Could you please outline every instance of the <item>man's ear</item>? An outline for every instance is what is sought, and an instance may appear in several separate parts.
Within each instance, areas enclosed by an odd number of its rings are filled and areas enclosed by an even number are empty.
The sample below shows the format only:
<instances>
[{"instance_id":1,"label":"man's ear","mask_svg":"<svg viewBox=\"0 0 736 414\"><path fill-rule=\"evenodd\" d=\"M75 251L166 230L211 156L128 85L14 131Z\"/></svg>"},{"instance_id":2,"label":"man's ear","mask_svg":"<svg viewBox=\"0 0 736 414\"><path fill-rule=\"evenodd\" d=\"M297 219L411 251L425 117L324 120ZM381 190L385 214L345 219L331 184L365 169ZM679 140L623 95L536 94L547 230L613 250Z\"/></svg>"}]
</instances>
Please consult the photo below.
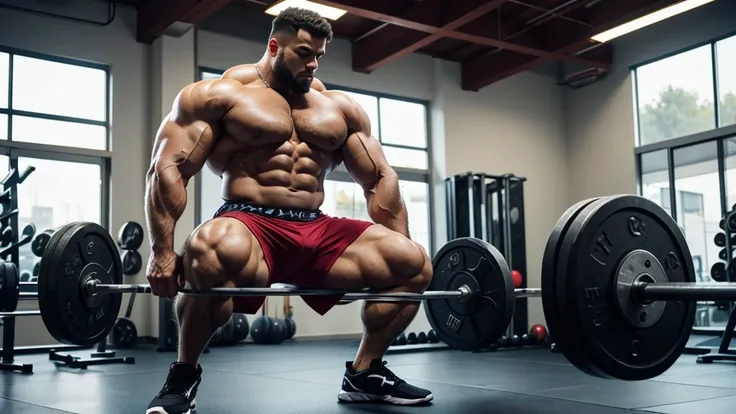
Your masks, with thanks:
<instances>
[{"instance_id":1,"label":"man's ear","mask_svg":"<svg viewBox=\"0 0 736 414\"><path fill-rule=\"evenodd\" d=\"M271 57L273 57L277 56L278 50L280 45L279 44L278 40L274 37L273 37L269 39L268 46L268 51Z\"/></svg>"}]
</instances>

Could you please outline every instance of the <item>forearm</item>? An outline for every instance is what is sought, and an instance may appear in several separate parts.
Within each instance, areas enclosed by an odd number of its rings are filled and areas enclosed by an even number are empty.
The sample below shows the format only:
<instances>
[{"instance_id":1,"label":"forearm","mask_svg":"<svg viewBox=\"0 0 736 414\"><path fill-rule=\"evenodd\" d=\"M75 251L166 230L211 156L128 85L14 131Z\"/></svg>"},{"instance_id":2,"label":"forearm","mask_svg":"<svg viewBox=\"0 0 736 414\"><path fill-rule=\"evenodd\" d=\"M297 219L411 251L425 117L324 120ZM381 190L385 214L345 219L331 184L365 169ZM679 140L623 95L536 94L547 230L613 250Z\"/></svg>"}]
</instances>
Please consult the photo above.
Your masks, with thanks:
<instances>
[{"instance_id":1,"label":"forearm","mask_svg":"<svg viewBox=\"0 0 736 414\"><path fill-rule=\"evenodd\" d=\"M153 252L174 250L174 232L176 223L185 210L187 198L186 189L186 183L175 164L168 165L156 165L152 167L147 176L146 207L146 217L151 243L151 247Z\"/></svg>"},{"instance_id":2,"label":"forearm","mask_svg":"<svg viewBox=\"0 0 736 414\"><path fill-rule=\"evenodd\" d=\"M383 225L389 229L400 233L410 238L408 226L408 214L400 192L398 175L394 174L382 176L378 179L370 190L366 190L366 198L369 216L375 223Z\"/></svg>"}]
</instances>

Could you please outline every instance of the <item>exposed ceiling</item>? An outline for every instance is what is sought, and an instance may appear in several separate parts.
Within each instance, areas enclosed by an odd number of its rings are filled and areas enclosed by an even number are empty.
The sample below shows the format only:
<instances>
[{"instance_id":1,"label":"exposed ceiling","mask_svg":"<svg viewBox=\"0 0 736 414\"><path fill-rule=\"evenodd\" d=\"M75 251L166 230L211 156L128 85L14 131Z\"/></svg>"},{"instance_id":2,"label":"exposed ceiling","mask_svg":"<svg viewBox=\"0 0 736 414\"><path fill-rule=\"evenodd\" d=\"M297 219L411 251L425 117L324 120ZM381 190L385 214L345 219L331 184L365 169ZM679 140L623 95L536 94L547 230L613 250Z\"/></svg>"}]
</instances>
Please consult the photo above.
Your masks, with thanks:
<instances>
[{"instance_id":1,"label":"exposed ceiling","mask_svg":"<svg viewBox=\"0 0 736 414\"><path fill-rule=\"evenodd\" d=\"M612 63L612 47L608 44L600 45L590 40L591 36L681 0L312 0L319 3L347 10L347 14L332 23L336 36L352 40L352 66L355 71L368 73L412 53L420 53L462 64L462 89L474 91L545 62L554 61L576 62L580 67L607 70ZM175 22L200 23L208 16L227 5L264 11L279 0L139 0L138 41L151 42Z\"/></svg>"}]
</instances>

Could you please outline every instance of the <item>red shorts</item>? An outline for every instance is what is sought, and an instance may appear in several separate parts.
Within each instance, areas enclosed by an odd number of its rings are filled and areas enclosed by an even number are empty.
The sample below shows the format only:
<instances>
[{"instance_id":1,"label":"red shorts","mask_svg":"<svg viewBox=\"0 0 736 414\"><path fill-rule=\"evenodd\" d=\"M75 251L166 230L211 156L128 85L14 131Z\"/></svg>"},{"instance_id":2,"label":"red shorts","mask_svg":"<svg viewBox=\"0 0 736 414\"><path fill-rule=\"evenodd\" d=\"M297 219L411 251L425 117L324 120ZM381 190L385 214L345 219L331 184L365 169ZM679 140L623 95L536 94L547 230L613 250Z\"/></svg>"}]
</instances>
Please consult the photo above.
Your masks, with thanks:
<instances>
[{"instance_id":1,"label":"red shorts","mask_svg":"<svg viewBox=\"0 0 736 414\"><path fill-rule=\"evenodd\" d=\"M364 231L374 223L354 219L330 217L318 211L309 211L272 208L243 203L226 203L216 212L215 217L232 217L245 224L260 243L269 271L269 284L278 283L292 284L302 288L320 289L326 287L324 282L328 272L334 263L350 244L354 242ZM342 295L330 296L303 296L303 300L316 312L323 315L340 301ZM250 314L255 314L263 304L265 297L235 297L234 302L234 312Z\"/></svg>"}]
</instances>

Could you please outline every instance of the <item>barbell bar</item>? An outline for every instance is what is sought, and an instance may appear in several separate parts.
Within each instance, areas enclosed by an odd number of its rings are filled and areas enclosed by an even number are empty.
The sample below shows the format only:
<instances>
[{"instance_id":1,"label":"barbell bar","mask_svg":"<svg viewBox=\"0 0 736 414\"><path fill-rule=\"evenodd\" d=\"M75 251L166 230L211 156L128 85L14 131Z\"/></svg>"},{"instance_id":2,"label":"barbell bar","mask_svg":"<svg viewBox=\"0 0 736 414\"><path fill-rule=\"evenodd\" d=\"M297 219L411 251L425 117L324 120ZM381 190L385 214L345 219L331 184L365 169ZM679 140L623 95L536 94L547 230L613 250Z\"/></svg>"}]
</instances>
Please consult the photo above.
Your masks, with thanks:
<instances>
[{"instance_id":1,"label":"barbell bar","mask_svg":"<svg viewBox=\"0 0 736 414\"><path fill-rule=\"evenodd\" d=\"M548 238L542 262L542 289L515 289L508 264L498 250L485 241L472 238L455 239L443 246L433 257L433 277L425 294L258 288L221 288L206 292L185 291L184 294L241 296L344 295L355 300L366 299L421 300L429 322L439 339L455 349L476 350L493 344L504 334L514 313L515 299L541 295L548 329L557 346L572 364L590 375L628 380L652 378L666 371L681 355L692 330L697 300L736 299L736 284L698 284L691 254L681 230L662 207L642 197L624 195L585 200L573 206L563 214ZM120 311L122 295L104 293L151 292L148 285L123 285L121 257L110 234L97 224L78 222L65 225L54 233L43 254L38 277L39 310L48 330L59 342L78 345L92 345L104 339L110 331Z\"/></svg>"}]
</instances>

